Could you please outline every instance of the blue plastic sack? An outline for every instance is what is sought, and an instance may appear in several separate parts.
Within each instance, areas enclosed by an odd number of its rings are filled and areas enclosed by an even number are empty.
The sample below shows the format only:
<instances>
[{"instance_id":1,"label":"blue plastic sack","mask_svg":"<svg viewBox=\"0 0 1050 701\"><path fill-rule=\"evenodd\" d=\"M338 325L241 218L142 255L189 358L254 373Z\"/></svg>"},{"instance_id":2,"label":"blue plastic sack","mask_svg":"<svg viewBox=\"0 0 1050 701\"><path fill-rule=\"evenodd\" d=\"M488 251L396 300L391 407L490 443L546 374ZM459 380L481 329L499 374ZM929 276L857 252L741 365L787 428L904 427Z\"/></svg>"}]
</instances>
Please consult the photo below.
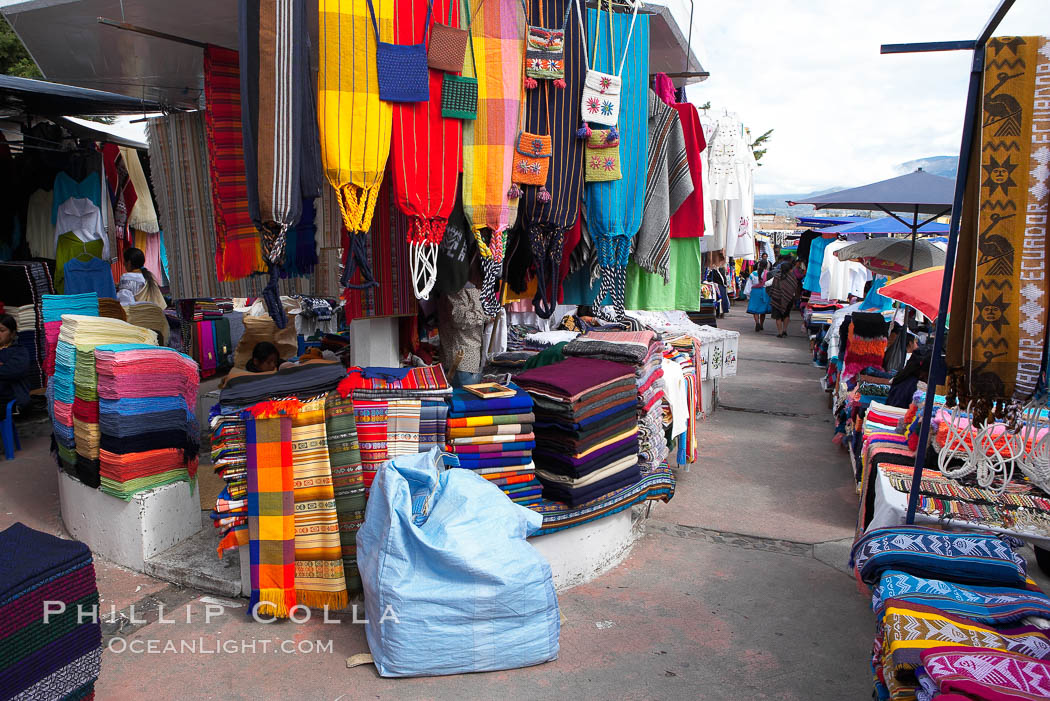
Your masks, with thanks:
<instances>
[{"instance_id":1,"label":"blue plastic sack","mask_svg":"<svg viewBox=\"0 0 1050 701\"><path fill-rule=\"evenodd\" d=\"M535 665L558 658L560 617L549 564L525 539L543 525L541 515L513 503L494 484L466 469L444 469L443 455L436 447L427 453L399 457L385 463L376 475L367 504L365 521L357 536L357 559L362 579L367 620L366 636L377 671L384 677L440 675L500 670Z\"/></svg>"}]
</instances>

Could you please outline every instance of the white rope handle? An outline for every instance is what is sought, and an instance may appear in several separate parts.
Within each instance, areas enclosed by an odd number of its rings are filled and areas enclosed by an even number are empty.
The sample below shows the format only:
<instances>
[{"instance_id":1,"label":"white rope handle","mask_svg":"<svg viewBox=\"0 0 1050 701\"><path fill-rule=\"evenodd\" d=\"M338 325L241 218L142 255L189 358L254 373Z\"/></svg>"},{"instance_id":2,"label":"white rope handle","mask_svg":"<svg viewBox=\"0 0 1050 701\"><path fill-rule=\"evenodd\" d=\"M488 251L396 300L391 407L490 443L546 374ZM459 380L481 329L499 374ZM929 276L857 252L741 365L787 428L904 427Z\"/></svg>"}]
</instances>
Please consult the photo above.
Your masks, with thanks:
<instances>
[{"instance_id":1,"label":"white rope handle","mask_svg":"<svg viewBox=\"0 0 1050 701\"><path fill-rule=\"evenodd\" d=\"M972 473L976 468L973 459L973 454L964 439L969 434L970 428L969 421L966 429L959 429L958 421L964 414L961 404L957 404L951 411L948 417L948 429L945 444L938 456L938 468L943 475L952 479L959 479ZM953 469L949 467L951 461L959 457L963 458L963 466ZM966 406L965 415L972 416L972 402Z\"/></svg>"},{"instance_id":2,"label":"white rope handle","mask_svg":"<svg viewBox=\"0 0 1050 701\"><path fill-rule=\"evenodd\" d=\"M409 244L410 251L414 293L417 299L424 299L428 298L436 283L437 269L438 245L425 241L417 243L413 242Z\"/></svg>"},{"instance_id":3,"label":"white rope handle","mask_svg":"<svg viewBox=\"0 0 1050 701\"><path fill-rule=\"evenodd\" d=\"M618 77L622 75L623 70L629 50L631 38L637 17L638 7L642 0L628 0L632 2L633 7L632 18L627 37L623 49L623 54L617 74Z\"/></svg>"},{"instance_id":4,"label":"white rope handle","mask_svg":"<svg viewBox=\"0 0 1050 701\"><path fill-rule=\"evenodd\" d=\"M617 76L621 76L626 60L631 38L637 17L638 7L642 0L632 0L633 11L632 18L622 56ZM585 62L585 72L590 70L589 58L587 48L587 35L583 20L583 11L580 5L580 0L575 0L576 8L576 14L584 47L583 53ZM597 41L597 34L600 27L600 20L601 9L599 1L598 16L598 22L596 28L596 43Z\"/></svg>"}]
</instances>

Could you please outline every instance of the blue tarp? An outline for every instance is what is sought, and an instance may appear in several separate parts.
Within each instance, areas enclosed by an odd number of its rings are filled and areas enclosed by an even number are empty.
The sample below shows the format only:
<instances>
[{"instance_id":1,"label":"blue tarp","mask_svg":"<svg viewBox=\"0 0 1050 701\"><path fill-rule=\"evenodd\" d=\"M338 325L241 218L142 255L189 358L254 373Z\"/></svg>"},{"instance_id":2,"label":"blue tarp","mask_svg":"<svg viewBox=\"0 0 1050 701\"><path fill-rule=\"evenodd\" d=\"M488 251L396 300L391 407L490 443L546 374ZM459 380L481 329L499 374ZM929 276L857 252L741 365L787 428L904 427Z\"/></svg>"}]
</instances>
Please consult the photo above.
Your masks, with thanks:
<instances>
[{"instance_id":1,"label":"blue tarp","mask_svg":"<svg viewBox=\"0 0 1050 701\"><path fill-rule=\"evenodd\" d=\"M874 234L910 234L912 230L893 217L886 217L875 219L863 219L857 222L821 229L822 234L828 233L845 234L855 233ZM919 228L919 234L948 234L949 227L947 223L931 222Z\"/></svg>"}]
</instances>

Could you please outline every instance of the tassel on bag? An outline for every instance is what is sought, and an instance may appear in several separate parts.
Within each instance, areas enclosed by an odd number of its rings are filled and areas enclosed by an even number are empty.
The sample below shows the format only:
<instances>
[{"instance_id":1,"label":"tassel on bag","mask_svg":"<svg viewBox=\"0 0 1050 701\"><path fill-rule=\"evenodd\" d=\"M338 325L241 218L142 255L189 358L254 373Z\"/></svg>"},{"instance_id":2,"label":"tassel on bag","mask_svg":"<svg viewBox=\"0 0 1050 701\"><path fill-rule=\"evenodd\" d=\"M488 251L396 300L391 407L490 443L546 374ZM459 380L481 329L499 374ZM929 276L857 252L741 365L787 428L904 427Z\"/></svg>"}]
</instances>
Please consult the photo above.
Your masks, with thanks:
<instances>
[{"instance_id":1,"label":"tassel on bag","mask_svg":"<svg viewBox=\"0 0 1050 701\"><path fill-rule=\"evenodd\" d=\"M582 139L588 139L592 131L591 127L585 123L577 130L576 134L577 138Z\"/></svg>"}]
</instances>

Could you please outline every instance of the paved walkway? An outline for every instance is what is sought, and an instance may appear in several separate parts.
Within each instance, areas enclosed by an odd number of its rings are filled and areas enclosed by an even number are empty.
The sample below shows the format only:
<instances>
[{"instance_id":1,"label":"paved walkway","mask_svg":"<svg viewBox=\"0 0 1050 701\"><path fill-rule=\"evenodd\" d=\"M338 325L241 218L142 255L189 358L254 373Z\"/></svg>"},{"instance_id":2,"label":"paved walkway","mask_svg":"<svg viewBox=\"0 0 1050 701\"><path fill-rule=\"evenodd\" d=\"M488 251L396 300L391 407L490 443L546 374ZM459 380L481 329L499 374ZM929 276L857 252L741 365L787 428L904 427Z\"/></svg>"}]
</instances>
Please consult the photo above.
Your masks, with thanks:
<instances>
[{"instance_id":1,"label":"paved walkway","mask_svg":"<svg viewBox=\"0 0 1050 701\"><path fill-rule=\"evenodd\" d=\"M773 330L758 335L739 306L724 325L741 331L739 377L721 383L722 408L700 427L701 460L690 472L681 474L675 499L654 507L646 532L626 562L608 574L559 596L563 620L560 659L540 667L496 673L429 679L385 680L370 666L346 669L346 657L368 651L362 627L346 616L342 625L327 625L318 620L265 626L246 620L243 608L227 608L224 614L205 623L201 594L99 563L99 584L105 612L135 604L138 622L108 627L111 635L156 646L157 654L106 651L97 696L100 700L148 697L153 699L370 698L580 698L842 700L870 697L868 662L874 625L868 603L844 568L857 508L846 456L832 444L829 413L796 323L792 338L777 339ZM55 477L44 436L30 439L15 463L0 463L0 529L16 520L61 534ZM162 652L169 640L180 650L192 644L216 654ZM283 643L299 648L294 655L274 649ZM165 605L167 623L157 622L159 605Z\"/></svg>"}]
</instances>

